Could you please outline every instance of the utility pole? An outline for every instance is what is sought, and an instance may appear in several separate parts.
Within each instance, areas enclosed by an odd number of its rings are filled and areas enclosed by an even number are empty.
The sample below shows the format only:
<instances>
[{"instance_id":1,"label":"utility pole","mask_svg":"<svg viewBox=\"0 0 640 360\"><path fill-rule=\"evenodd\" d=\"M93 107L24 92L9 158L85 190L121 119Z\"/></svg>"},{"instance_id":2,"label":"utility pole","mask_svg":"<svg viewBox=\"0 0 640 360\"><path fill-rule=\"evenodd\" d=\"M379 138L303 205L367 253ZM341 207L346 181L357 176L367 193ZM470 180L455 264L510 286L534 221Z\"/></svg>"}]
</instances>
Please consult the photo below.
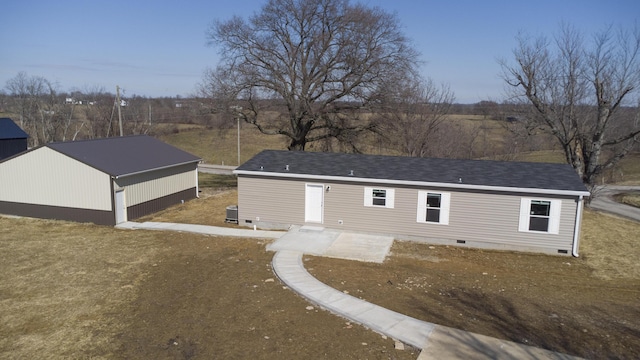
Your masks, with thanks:
<instances>
[{"instance_id":1,"label":"utility pole","mask_svg":"<svg viewBox=\"0 0 640 360\"><path fill-rule=\"evenodd\" d=\"M237 125L238 131L237 148L238 158L237 165L240 166L240 116L237 115Z\"/></svg>"},{"instance_id":2,"label":"utility pole","mask_svg":"<svg viewBox=\"0 0 640 360\"><path fill-rule=\"evenodd\" d=\"M121 112L121 105L120 94L120 90L119 86L116 86L116 95L117 95L116 99L118 111L119 123L120 136L122 137L123 135L123 130Z\"/></svg>"}]
</instances>

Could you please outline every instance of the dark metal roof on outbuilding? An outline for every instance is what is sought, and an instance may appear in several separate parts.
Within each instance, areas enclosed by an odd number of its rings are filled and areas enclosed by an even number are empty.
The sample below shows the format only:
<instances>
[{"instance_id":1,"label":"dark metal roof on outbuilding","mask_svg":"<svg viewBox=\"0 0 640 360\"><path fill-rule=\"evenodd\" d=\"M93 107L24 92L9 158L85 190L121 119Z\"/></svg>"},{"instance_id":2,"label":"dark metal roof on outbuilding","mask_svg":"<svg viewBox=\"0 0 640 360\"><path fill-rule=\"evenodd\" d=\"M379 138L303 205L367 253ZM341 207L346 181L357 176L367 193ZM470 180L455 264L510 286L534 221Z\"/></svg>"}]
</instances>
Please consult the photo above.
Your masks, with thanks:
<instances>
[{"instance_id":1,"label":"dark metal roof on outbuilding","mask_svg":"<svg viewBox=\"0 0 640 360\"><path fill-rule=\"evenodd\" d=\"M19 127L12 119L8 118L0 118L0 139L24 139L28 138L28 134Z\"/></svg>"},{"instance_id":2,"label":"dark metal roof on outbuilding","mask_svg":"<svg viewBox=\"0 0 640 360\"><path fill-rule=\"evenodd\" d=\"M125 176L168 167L201 161L201 159L191 154L174 147L152 137L143 135L115 137L69 142L51 143L45 146L115 177Z\"/></svg>"},{"instance_id":3,"label":"dark metal roof on outbuilding","mask_svg":"<svg viewBox=\"0 0 640 360\"><path fill-rule=\"evenodd\" d=\"M378 180L385 182L424 183L448 185L459 188L500 188L503 192L511 188L518 192L525 189L539 189L588 195L588 191L572 167L566 164L448 159L352 154L265 150L236 169L237 174L246 174L291 177L300 177L307 176L320 178Z\"/></svg>"}]
</instances>

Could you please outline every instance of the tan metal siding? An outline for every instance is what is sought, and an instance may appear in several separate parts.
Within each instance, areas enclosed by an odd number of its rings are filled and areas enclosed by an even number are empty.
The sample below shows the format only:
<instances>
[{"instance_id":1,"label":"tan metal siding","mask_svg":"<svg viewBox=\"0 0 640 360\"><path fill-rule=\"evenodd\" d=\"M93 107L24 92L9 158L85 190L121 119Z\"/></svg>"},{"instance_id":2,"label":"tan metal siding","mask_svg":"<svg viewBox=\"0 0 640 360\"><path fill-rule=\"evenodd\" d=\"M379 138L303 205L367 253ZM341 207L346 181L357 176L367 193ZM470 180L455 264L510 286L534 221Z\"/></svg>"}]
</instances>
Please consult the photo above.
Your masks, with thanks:
<instances>
[{"instance_id":1,"label":"tan metal siding","mask_svg":"<svg viewBox=\"0 0 640 360\"><path fill-rule=\"evenodd\" d=\"M114 180L114 190L125 188L126 205L129 207L150 201L189 189L197 188L197 173L195 169L196 164L188 164L177 167L170 168L129 176Z\"/></svg>"},{"instance_id":2,"label":"tan metal siding","mask_svg":"<svg viewBox=\"0 0 640 360\"><path fill-rule=\"evenodd\" d=\"M569 198L562 199L559 233L555 234L524 232L518 232L520 197L532 195L482 192L461 192L448 189L404 187L395 187L395 201L394 208L364 207L364 186L376 186L369 184L326 182L331 187L324 197L324 226L339 229L379 233L455 241L479 242L510 247L542 248L553 251L560 250L571 250L573 238L573 230L577 204L575 199ZM304 221L304 181L250 178L242 176L239 179L239 207L240 219L252 219L259 215L261 221L301 225ZM442 191L450 193L449 225L418 223L416 219L418 196L418 190ZM390 188L387 184L379 186Z\"/></svg>"},{"instance_id":3,"label":"tan metal siding","mask_svg":"<svg viewBox=\"0 0 640 360\"><path fill-rule=\"evenodd\" d=\"M6 161L0 164L0 201L30 204L38 204L52 206L111 211L110 176L106 174L46 147L42 147Z\"/></svg>"}]
</instances>

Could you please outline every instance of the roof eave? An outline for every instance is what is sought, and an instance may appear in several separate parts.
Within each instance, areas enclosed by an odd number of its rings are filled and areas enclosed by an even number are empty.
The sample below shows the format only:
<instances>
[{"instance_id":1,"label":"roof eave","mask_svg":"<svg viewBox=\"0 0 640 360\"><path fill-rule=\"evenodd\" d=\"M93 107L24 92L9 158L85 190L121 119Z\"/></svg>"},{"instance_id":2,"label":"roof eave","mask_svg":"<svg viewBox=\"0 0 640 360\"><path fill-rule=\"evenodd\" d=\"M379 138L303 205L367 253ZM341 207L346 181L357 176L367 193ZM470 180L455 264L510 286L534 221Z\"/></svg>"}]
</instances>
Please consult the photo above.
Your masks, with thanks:
<instances>
[{"instance_id":1,"label":"roof eave","mask_svg":"<svg viewBox=\"0 0 640 360\"><path fill-rule=\"evenodd\" d=\"M349 176L328 176L290 173L288 174L276 172L253 171L247 170L234 170L232 174L239 175L253 175L271 177L278 177L285 178L336 181L361 182L384 184L405 185L427 187L439 187L455 189L474 190L481 190L503 192L515 192L567 196L591 196L588 191L549 189L512 187L467 184L461 183L449 183L431 182L402 180L365 178Z\"/></svg>"},{"instance_id":2,"label":"roof eave","mask_svg":"<svg viewBox=\"0 0 640 360\"><path fill-rule=\"evenodd\" d=\"M175 167L193 163L198 163L203 159L195 159L195 160L178 163L164 166L160 167L143 170L130 173L116 175L110 174L110 175L116 179L121 179L121 178L133 176L149 172L161 170Z\"/></svg>"}]
</instances>

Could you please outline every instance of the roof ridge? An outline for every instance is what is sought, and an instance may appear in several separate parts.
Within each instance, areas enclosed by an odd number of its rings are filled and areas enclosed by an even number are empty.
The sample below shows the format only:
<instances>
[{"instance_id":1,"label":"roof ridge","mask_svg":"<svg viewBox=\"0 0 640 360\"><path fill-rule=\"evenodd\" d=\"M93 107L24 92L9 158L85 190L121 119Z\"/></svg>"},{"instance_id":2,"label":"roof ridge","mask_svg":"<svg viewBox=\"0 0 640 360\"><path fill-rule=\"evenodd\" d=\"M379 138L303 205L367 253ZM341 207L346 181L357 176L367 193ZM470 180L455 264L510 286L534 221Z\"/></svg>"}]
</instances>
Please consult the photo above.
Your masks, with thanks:
<instances>
[{"instance_id":1,"label":"roof ridge","mask_svg":"<svg viewBox=\"0 0 640 360\"><path fill-rule=\"evenodd\" d=\"M85 139L69 141L61 141L51 142L44 145L45 146L50 145L63 144L76 143L89 142L103 141L122 138L143 137L153 138L156 139L154 137L149 135L143 134L136 134L138 135L132 134L134 135L116 136L106 137L89 139Z\"/></svg>"},{"instance_id":2,"label":"roof ridge","mask_svg":"<svg viewBox=\"0 0 640 360\"><path fill-rule=\"evenodd\" d=\"M476 163L485 162L490 162L504 164L543 164L565 166L570 166L569 164L563 163L549 162L517 161L489 159L463 159L455 158L433 157L418 157L402 155L397 155L354 153L335 152L315 151L295 151L271 149L266 149L260 152L277 152L291 154L322 154L330 156L331 155L341 155L357 157L361 156L370 157L376 157L404 159L410 160L411 159L415 159L414 161L426 160L454 162L472 162Z\"/></svg>"}]
</instances>

